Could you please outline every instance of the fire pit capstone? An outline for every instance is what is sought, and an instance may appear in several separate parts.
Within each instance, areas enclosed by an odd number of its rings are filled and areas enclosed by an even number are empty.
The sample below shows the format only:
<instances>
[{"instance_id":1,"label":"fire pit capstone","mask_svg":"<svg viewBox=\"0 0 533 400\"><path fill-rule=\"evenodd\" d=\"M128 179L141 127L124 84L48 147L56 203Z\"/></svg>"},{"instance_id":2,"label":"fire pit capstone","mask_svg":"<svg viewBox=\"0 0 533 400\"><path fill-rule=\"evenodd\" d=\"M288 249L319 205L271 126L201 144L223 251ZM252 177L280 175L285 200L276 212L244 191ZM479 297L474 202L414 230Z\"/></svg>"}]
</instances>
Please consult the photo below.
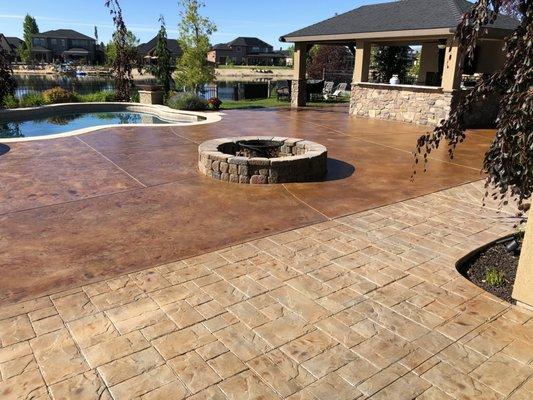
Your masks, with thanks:
<instances>
[{"instance_id":1,"label":"fire pit capstone","mask_svg":"<svg viewBox=\"0 0 533 400\"><path fill-rule=\"evenodd\" d=\"M277 137L236 137L232 138L216 139L202 143L199 147L199 169L202 173L215 179L236 183L264 184L314 181L324 179L327 167L327 149L320 144L301 139Z\"/></svg>"}]
</instances>

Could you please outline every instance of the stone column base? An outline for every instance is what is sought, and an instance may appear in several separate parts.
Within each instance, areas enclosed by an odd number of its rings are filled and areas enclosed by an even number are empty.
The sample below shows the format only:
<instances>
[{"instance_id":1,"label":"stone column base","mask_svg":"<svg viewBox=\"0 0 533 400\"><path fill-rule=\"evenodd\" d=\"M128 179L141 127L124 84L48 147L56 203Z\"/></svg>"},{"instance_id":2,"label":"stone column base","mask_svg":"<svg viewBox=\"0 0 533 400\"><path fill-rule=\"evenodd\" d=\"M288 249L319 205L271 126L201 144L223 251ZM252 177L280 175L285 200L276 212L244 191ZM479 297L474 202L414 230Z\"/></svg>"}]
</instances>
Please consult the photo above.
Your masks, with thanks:
<instances>
[{"instance_id":1,"label":"stone column base","mask_svg":"<svg viewBox=\"0 0 533 400\"><path fill-rule=\"evenodd\" d=\"M161 91L155 91L139 90L139 95L140 103L143 104L163 104L163 92Z\"/></svg>"},{"instance_id":2,"label":"stone column base","mask_svg":"<svg viewBox=\"0 0 533 400\"><path fill-rule=\"evenodd\" d=\"M291 107L303 107L306 105L307 95L306 80L302 79L292 80L291 85Z\"/></svg>"}]
</instances>

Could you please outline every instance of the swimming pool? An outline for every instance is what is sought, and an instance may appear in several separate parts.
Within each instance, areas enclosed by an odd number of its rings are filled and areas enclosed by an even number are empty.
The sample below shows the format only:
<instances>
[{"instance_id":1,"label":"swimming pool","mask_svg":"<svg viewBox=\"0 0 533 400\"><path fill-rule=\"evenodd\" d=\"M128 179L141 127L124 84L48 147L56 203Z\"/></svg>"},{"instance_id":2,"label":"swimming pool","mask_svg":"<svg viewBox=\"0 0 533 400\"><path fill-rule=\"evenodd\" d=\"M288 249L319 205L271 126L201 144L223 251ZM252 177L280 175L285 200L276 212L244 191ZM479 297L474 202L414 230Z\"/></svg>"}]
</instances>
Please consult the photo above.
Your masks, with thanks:
<instances>
[{"instance_id":1,"label":"swimming pool","mask_svg":"<svg viewBox=\"0 0 533 400\"><path fill-rule=\"evenodd\" d=\"M222 114L216 113L191 112L180 110L176 110L165 106L134 103L65 103L30 108L6 110L0 110L0 142L5 143L34 140L51 139L82 134L105 128L111 128L125 126L172 126L206 124L219 121Z\"/></svg>"},{"instance_id":2,"label":"swimming pool","mask_svg":"<svg viewBox=\"0 0 533 400\"><path fill-rule=\"evenodd\" d=\"M103 125L144 124L163 124L176 123L176 121L168 121L151 114L136 112L127 111L123 112L105 112L83 113L64 114L41 119L8 122L0 123L0 138L18 138L42 136L52 135L90 127ZM185 120L182 122L189 122Z\"/></svg>"}]
</instances>

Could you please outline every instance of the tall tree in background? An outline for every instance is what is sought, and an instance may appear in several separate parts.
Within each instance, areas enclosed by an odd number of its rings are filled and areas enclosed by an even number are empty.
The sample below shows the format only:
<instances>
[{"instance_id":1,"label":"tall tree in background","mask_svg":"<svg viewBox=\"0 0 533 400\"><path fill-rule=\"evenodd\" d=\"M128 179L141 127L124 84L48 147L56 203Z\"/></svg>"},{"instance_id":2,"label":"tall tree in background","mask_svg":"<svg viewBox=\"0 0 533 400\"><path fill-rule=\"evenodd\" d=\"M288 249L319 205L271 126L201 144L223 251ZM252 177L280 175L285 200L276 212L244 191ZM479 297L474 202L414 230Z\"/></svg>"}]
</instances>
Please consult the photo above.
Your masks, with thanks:
<instances>
[{"instance_id":1,"label":"tall tree in background","mask_svg":"<svg viewBox=\"0 0 533 400\"><path fill-rule=\"evenodd\" d=\"M347 68L347 60L350 55L350 52L346 46L319 45L317 46L309 52L309 61L307 69L307 72L310 78L315 79L323 79L325 71L340 71Z\"/></svg>"},{"instance_id":2,"label":"tall tree in background","mask_svg":"<svg viewBox=\"0 0 533 400\"><path fill-rule=\"evenodd\" d=\"M94 26L94 34L95 42L98 43L99 39L98 34L98 30L97 26Z\"/></svg>"},{"instance_id":3,"label":"tall tree in background","mask_svg":"<svg viewBox=\"0 0 533 400\"><path fill-rule=\"evenodd\" d=\"M132 71L137 59L137 53L135 48L129 47L127 42L128 32L122 15L122 11L118 0L105 0L105 6L108 8L113 20L116 30L113 36L113 42L116 47L116 56L112 64L112 70L114 75L115 91L115 96L117 101L131 101L131 91L133 84L133 78Z\"/></svg>"},{"instance_id":4,"label":"tall tree in background","mask_svg":"<svg viewBox=\"0 0 533 400\"><path fill-rule=\"evenodd\" d=\"M107 64L112 66L115 61L117 57L117 47L116 42L117 36L117 32L112 34L112 38L109 42L105 48L106 62ZM136 53L138 44L139 45L140 41L135 35L134 33L128 30L126 35L125 46L128 52L132 52Z\"/></svg>"},{"instance_id":5,"label":"tall tree in background","mask_svg":"<svg viewBox=\"0 0 533 400\"><path fill-rule=\"evenodd\" d=\"M3 108L4 104L5 97L14 95L17 84L13 76L13 72L10 61L9 56L5 50L0 46L0 108Z\"/></svg>"},{"instance_id":6,"label":"tall tree in background","mask_svg":"<svg viewBox=\"0 0 533 400\"><path fill-rule=\"evenodd\" d=\"M176 82L176 86L199 92L205 84L213 81L214 77L214 67L208 64L206 56L210 49L209 36L216 31L216 26L210 19L199 14L199 9L205 5L197 0L181 0L179 3L181 20L179 24L179 43L183 53L177 63Z\"/></svg>"},{"instance_id":7,"label":"tall tree in background","mask_svg":"<svg viewBox=\"0 0 533 400\"><path fill-rule=\"evenodd\" d=\"M163 87L166 96L170 90L172 75L171 54L167 44L167 32L164 17L161 15L159 19L160 27L157 38L157 43L155 51L155 55L157 58L157 63L153 69L153 73Z\"/></svg>"},{"instance_id":8,"label":"tall tree in background","mask_svg":"<svg viewBox=\"0 0 533 400\"><path fill-rule=\"evenodd\" d=\"M20 56L23 61L27 61L31 58L32 44L32 39L33 35L39 33L39 29L35 18L27 14L23 21L23 43L20 52Z\"/></svg>"},{"instance_id":9,"label":"tall tree in background","mask_svg":"<svg viewBox=\"0 0 533 400\"><path fill-rule=\"evenodd\" d=\"M495 200L506 203L508 196L518 201L519 205L531 197L533 190L533 19L533 2L529 0L478 0L470 13L464 15L457 29L455 36L461 50L459 65L463 65L463 60L473 60L476 44L484 26L492 24L498 17L498 13L503 10L517 17L520 23L511 35L506 38L504 50L506 54L505 62L501 68L493 73L482 75L468 95L458 101L452 109L447 120L433 131L422 136L418 140L414 162L419 163L419 158L423 157L425 169L431 151L438 148L442 141L448 144L450 158L453 157L457 145L465 140L465 118L477 101L487 96L501 95L496 123L497 133L484 159L483 172L487 173L486 196L492 195Z\"/></svg>"},{"instance_id":10,"label":"tall tree in background","mask_svg":"<svg viewBox=\"0 0 533 400\"><path fill-rule=\"evenodd\" d=\"M393 75L397 75L401 82L403 82L411 65L409 57L409 47L405 46L379 46L374 49L371 67L376 71L379 82L383 82L388 83Z\"/></svg>"}]
</instances>

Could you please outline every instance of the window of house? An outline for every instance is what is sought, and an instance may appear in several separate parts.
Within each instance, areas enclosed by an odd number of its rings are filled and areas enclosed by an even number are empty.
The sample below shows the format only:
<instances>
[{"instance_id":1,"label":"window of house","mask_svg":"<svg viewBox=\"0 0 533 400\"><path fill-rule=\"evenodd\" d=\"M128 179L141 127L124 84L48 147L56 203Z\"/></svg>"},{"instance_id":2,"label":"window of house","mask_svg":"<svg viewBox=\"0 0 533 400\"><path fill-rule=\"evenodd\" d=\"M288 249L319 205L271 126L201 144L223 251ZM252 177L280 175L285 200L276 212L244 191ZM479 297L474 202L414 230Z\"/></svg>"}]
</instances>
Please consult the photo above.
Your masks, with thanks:
<instances>
[{"instance_id":1,"label":"window of house","mask_svg":"<svg viewBox=\"0 0 533 400\"><path fill-rule=\"evenodd\" d=\"M52 46L56 46L57 44L57 39L53 38L52 40L51 38L51 44Z\"/></svg>"},{"instance_id":2,"label":"window of house","mask_svg":"<svg viewBox=\"0 0 533 400\"><path fill-rule=\"evenodd\" d=\"M241 51L241 47L239 46L237 46L236 49L237 52L240 52Z\"/></svg>"},{"instance_id":3,"label":"window of house","mask_svg":"<svg viewBox=\"0 0 533 400\"><path fill-rule=\"evenodd\" d=\"M64 39L60 39L60 42L62 47L66 47L66 40Z\"/></svg>"}]
</instances>

